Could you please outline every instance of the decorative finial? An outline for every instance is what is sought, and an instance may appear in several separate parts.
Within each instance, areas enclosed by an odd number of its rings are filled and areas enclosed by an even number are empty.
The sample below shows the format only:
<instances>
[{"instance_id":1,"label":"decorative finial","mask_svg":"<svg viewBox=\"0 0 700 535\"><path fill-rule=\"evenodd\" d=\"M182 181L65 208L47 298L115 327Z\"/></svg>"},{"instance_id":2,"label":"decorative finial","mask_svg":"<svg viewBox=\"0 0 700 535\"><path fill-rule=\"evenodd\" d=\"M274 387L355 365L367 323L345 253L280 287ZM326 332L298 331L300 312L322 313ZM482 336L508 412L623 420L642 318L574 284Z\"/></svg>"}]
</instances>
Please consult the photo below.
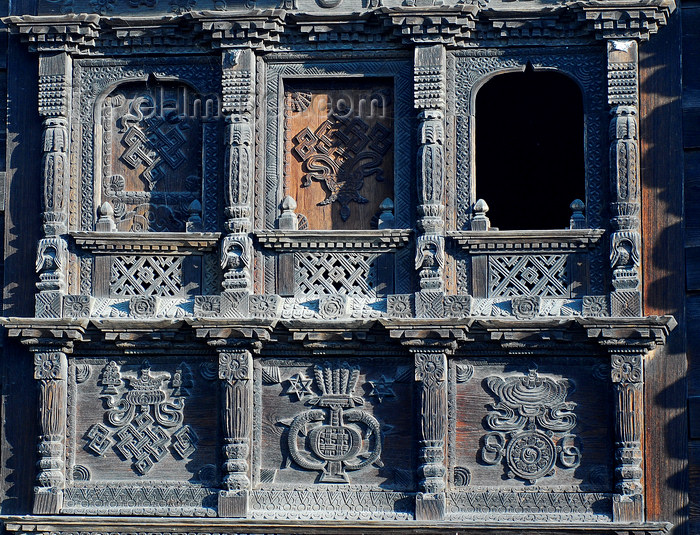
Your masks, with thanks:
<instances>
[{"instance_id":1,"label":"decorative finial","mask_svg":"<svg viewBox=\"0 0 700 535\"><path fill-rule=\"evenodd\" d=\"M116 225L114 219L114 210L111 204L106 200L102 205L100 205L97 211L98 216L98 220L96 224L96 231L111 232L116 231Z\"/></svg>"},{"instance_id":2,"label":"decorative finial","mask_svg":"<svg viewBox=\"0 0 700 535\"><path fill-rule=\"evenodd\" d=\"M200 202L196 199L189 204L188 209L189 217L186 226L186 232L203 232L203 224L201 216L202 211L202 207Z\"/></svg>"},{"instance_id":3,"label":"decorative finial","mask_svg":"<svg viewBox=\"0 0 700 535\"><path fill-rule=\"evenodd\" d=\"M298 218L296 212L297 204L294 198L288 195L283 198L280 206L281 208L281 214L278 220L278 229L294 230L298 230Z\"/></svg>"},{"instance_id":4,"label":"decorative finial","mask_svg":"<svg viewBox=\"0 0 700 535\"><path fill-rule=\"evenodd\" d=\"M393 215L394 207L394 203L390 198L386 198L380 203L379 207L381 211L378 220L377 228L381 230L382 229L389 229L394 228L395 224L394 213Z\"/></svg>"},{"instance_id":5,"label":"decorative finial","mask_svg":"<svg viewBox=\"0 0 700 535\"><path fill-rule=\"evenodd\" d=\"M480 199L474 204L473 211L473 217L471 223L471 229L474 230L482 230L482 231L490 229L490 221L486 214L489 210L489 207L484 199Z\"/></svg>"},{"instance_id":6,"label":"decorative finial","mask_svg":"<svg viewBox=\"0 0 700 535\"><path fill-rule=\"evenodd\" d=\"M569 229L581 229L586 228L586 220L584 214L585 205L583 201L579 199L576 199L569 205L572 212Z\"/></svg>"}]
</instances>

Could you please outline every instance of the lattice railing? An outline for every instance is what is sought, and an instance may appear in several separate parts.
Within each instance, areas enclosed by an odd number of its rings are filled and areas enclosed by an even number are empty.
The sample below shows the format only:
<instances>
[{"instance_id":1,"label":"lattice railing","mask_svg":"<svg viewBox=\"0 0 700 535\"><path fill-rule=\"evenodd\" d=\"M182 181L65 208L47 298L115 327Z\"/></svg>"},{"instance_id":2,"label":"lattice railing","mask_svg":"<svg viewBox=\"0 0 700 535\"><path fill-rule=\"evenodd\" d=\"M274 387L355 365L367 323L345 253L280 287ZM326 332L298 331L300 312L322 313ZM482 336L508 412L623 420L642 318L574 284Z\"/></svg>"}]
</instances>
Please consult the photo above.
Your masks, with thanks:
<instances>
[{"instance_id":1,"label":"lattice railing","mask_svg":"<svg viewBox=\"0 0 700 535\"><path fill-rule=\"evenodd\" d=\"M116 256L113 260L110 272L110 295L115 297L145 295L152 295L164 297L176 297L182 295L182 257L174 256Z\"/></svg>"},{"instance_id":2,"label":"lattice railing","mask_svg":"<svg viewBox=\"0 0 700 535\"><path fill-rule=\"evenodd\" d=\"M353 296L376 296L377 273L376 260L379 255L374 253L337 253L315 252L296 252L294 256L295 266L295 297L304 297L317 295L338 294Z\"/></svg>"},{"instance_id":3,"label":"lattice railing","mask_svg":"<svg viewBox=\"0 0 700 535\"><path fill-rule=\"evenodd\" d=\"M567 267L569 255L494 255L489 257L488 264L489 278L488 297L505 297L527 295L532 295L546 297L570 297L568 271Z\"/></svg>"}]
</instances>

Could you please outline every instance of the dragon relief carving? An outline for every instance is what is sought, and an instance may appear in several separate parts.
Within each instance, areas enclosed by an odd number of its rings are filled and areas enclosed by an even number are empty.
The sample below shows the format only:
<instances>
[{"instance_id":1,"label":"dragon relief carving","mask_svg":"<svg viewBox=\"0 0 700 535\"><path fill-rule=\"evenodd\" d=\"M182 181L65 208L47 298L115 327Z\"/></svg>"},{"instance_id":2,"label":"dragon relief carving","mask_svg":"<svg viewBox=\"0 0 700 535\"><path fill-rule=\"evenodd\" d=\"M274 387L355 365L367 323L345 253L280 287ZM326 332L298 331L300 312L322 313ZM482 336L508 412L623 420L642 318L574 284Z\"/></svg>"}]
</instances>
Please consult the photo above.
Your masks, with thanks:
<instances>
[{"instance_id":1,"label":"dragon relief carving","mask_svg":"<svg viewBox=\"0 0 700 535\"><path fill-rule=\"evenodd\" d=\"M320 472L318 483L349 483L348 471L356 471L371 465L381 467L382 431L379 423L373 415L355 407L364 405L364 400L355 393L360 374L359 370L347 363L337 364L327 363L314 367L314 382L321 395L312 395L305 403L316 408L302 412L292 419L279 422L287 428L287 443L292 460L303 469ZM306 376L300 373L292 378L297 382ZM300 394L295 390L287 393Z\"/></svg>"},{"instance_id":2,"label":"dragon relief carving","mask_svg":"<svg viewBox=\"0 0 700 535\"><path fill-rule=\"evenodd\" d=\"M393 133L390 129L378 122L371 126L358 117L349 117L346 109L332 112L326 120L314 131L307 127L293 137L293 152L303 163L302 187L310 187L313 180L323 182L328 196L317 205L322 206L337 202L340 206L340 216L344 222L351 216L349 204L353 202L363 204L369 201L359 193L367 179L373 176L380 182L385 178L381 167L385 155L391 150ZM292 101L295 108L302 106L297 98Z\"/></svg>"},{"instance_id":3,"label":"dragon relief carving","mask_svg":"<svg viewBox=\"0 0 700 535\"><path fill-rule=\"evenodd\" d=\"M152 373L149 362L145 361L135 377L128 372L122 373L119 365L112 361L103 368L98 384L102 386L101 396L107 408L104 418L106 425L99 423L92 425L85 435L85 450L102 457L112 447L116 454L126 461L131 461L133 470L140 475L145 475L159 462L165 458L169 451L178 459L186 459L196 451L199 439L193 428L183 424L183 413L185 401L194 385L192 372L186 363L181 363L173 374L166 372ZM168 387L162 384L167 381Z\"/></svg>"},{"instance_id":4,"label":"dragon relief carving","mask_svg":"<svg viewBox=\"0 0 700 535\"><path fill-rule=\"evenodd\" d=\"M567 379L555 380L548 377L540 377L533 368L525 377L515 376L505 378L494 376L486 377L486 387L496 399L484 421L485 427L491 431L482 437L481 460L488 465L504 464L507 477L521 479L533 484L540 478L554 475L557 462L565 469L576 468L580 463L580 449L578 436L569 433L575 428L577 420L573 411L576 404L565 399L573 390L573 384Z\"/></svg>"}]
</instances>

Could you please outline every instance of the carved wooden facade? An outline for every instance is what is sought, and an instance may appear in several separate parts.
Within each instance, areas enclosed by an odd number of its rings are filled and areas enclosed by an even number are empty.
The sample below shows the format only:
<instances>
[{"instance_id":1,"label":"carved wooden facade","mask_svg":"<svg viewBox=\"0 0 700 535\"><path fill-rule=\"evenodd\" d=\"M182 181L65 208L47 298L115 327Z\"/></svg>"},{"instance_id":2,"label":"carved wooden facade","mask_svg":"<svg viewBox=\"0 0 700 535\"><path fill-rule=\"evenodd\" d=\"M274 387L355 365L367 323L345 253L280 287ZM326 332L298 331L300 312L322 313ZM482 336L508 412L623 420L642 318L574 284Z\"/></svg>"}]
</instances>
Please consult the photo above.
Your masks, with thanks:
<instances>
[{"instance_id":1,"label":"carved wooden facade","mask_svg":"<svg viewBox=\"0 0 700 535\"><path fill-rule=\"evenodd\" d=\"M675 7L673 0L552 2L348 0L40 0L37 15L10 16L4 21L37 61L41 147L42 235L36 245L36 289L34 317L5 317L2 323L32 357L39 409L35 482L30 515L7 519L8 530L60 533L91 532L338 532L343 529L528 532L664 533L670 525L646 518L645 479L654 476L644 458L645 362L676 325L673 317L643 315L638 45L656 34ZM478 91L495 76L523 71L560 73L578 84L583 106L585 198L571 202L572 217L545 230L492 229L485 201L476 197L475 102Z\"/></svg>"}]
</instances>

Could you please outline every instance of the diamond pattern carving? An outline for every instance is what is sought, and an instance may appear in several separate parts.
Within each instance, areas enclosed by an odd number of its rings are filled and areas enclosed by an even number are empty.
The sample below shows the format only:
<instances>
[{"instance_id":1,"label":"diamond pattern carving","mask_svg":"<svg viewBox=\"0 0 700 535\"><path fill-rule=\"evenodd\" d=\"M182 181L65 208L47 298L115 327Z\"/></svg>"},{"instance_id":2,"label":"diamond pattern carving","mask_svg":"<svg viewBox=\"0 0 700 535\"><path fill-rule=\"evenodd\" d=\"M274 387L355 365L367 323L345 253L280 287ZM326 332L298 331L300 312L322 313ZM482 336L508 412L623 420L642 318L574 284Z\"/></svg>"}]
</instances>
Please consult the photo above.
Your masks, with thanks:
<instances>
[{"instance_id":1,"label":"diamond pattern carving","mask_svg":"<svg viewBox=\"0 0 700 535\"><path fill-rule=\"evenodd\" d=\"M568 255L528 255L516 256L494 255L489 257L489 297L505 297L526 295L560 297L569 297L567 266Z\"/></svg>"},{"instance_id":2,"label":"diamond pattern carving","mask_svg":"<svg viewBox=\"0 0 700 535\"><path fill-rule=\"evenodd\" d=\"M151 295L167 297L180 296L182 292L182 258L171 256L123 256L115 257L111 267L110 282L110 292L112 296L122 296Z\"/></svg>"},{"instance_id":3,"label":"diamond pattern carving","mask_svg":"<svg viewBox=\"0 0 700 535\"><path fill-rule=\"evenodd\" d=\"M300 297L331 294L343 294L351 296L376 296L376 254L360 253L309 253L295 253L295 296Z\"/></svg>"}]
</instances>

